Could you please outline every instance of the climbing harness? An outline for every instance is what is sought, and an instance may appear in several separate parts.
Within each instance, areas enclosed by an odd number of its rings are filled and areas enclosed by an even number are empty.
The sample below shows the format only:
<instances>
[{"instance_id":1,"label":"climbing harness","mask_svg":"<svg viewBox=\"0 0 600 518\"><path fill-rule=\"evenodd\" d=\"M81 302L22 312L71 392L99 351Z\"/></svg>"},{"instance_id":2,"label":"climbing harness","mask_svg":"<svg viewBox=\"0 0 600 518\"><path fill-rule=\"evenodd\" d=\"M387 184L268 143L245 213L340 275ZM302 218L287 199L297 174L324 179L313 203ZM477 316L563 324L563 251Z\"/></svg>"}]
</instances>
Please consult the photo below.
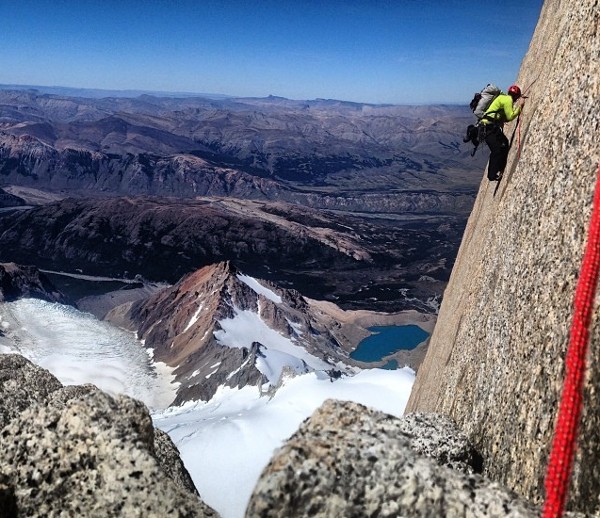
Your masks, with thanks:
<instances>
[{"instance_id":1,"label":"climbing harness","mask_svg":"<svg viewBox=\"0 0 600 518\"><path fill-rule=\"evenodd\" d=\"M545 482L546 498L542 518L558 518L562 517L567 499L581 413L583 406L583 390L589 335L589 330L600 269L600 164L596 176L596 184L591 218L589 226L587 242L575 295L573 317L566 359L566 370L562 394L555 429L555 433L549 459Z\"/></svg>"}]
</instances>

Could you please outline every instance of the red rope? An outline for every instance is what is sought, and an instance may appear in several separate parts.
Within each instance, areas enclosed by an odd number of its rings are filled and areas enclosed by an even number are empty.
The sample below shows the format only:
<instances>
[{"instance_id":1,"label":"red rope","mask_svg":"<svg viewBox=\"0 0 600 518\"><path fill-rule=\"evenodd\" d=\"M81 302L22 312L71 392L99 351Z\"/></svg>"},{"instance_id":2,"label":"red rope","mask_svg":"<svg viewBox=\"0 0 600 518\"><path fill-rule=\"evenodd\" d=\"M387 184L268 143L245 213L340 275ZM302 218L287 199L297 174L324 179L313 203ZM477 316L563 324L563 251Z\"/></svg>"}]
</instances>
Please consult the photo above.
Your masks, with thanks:
<instances>
[{"instance_id":1,"label":"red rope","mask_svg":"<svg viewBox=\"0 0 600 518\"><path fill-rule=\"evenodd\" d=\"M571 328L570 341L566 358L566 371L563 389L545 483L546 497L542 518L560 518L563 514L567 498L575 450L579 423L583 405L583 387L589 338L589 328L591 320L595 295L600 269L600 165L597 174L592 214L588 234L588 238L575 295L573 320Z\"/></svg>"}]
</instances>

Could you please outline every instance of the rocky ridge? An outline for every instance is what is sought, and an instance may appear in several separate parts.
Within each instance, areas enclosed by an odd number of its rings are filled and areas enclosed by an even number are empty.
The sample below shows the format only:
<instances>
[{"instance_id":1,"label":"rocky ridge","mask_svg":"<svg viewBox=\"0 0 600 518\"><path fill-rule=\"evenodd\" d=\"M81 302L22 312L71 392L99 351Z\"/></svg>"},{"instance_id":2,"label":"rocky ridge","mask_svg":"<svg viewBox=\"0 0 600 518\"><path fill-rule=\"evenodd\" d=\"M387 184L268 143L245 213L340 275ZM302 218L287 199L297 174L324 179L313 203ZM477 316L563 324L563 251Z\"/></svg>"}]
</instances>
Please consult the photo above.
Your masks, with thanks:
<instances>
[{"instance_id":1,"label":"rocky ridge","mask_svg":"<svg viewBox=\"0 0 600 518\"><path fill-rule=\"evenodd\" d=\"M400 181L390 173L381 173L378 178L340 179L349 186L343 189L332 187L315 189L303 189L285 184L279 180L253 174L194 155L180 154L167 156L138 154L110 155L72 149L58 150L48 146L27 135L20 137L0 133L0 177L5 185L28 187L57 192L69 192L72 196L140 195L193 197L198 196L229 196L245 199L286 201L316 208L373 213L431 212L440 213L468 213L473 203L473 188L463 187L453 188L451 179L444 180L444 189L423 188L420 182L408 175ZM399 185L393 189L388 186L384 194L379 192L380 185L388 182ZM453 180L463 174L457 163L453 170Z\"/></svg>"},{"instance_id":2,"label":"rocky ridge","mask_svg":"<svg viewBox=\"0 0 600 518\"><path fill-rule=\"evenodd\" d=\"M510 491L473 472L478 468L477 456L465 436L458 431L453 423L439 416L412 414L399 419L354 403L328 400L299 429L274 456L263 472L253 493L246 513L246 517L325 517L404 516L408 517L465 516L480 518L507 516L525 518L539 516L539 509Z\"/></svg>"},{"instance_id":3,"label":"rocky ridge","mask_svg":"<svg viewBox=\"0 0 600 518\"><path fill-rule=\"evenodd\" d=\"M216 262L229 260L250 275L271 280L284 287L291 287L314 299L331 300L348 309L362 308L391 312L406 309L434 312L434 308L427 303L441 293L447 279L462 226L460 218L430 216L405 220L379 218L367 219L356 215L319 211L285 203L260 202L227 198L201 198L194 200L159 198L110 198L106 199L67 199L7 215L0 215L0 260L31 264L49 270L104 276L133 278L136 274L152 281L174 283L187 273Z\"/></svg>"},{"instance_id":4,"label":"rocky ridge","mask_svg":"<svg viewBox=\"0 0 600 518\"><path fill-rule=\"evenodd\" d=\"M323 376L337 377L354 372L365 364L352 360L349 355L360 339L370 333L358 323L359 319L336 320L341 310L305 298L294 290L283 289L267 281L255 279L240 272L229 263L223 262L205 267L184 277L180 282L147 298L118 306L107 314L105 319L117 325L134 330L147 347L152 349L154 359L172 366L179 384L175 405L191 400L209 400L220 386L238 387L269 384L275 388L284 372L299 374L316 370ZM371 314L371 323L398 320L406 317L402 315L383 315ZM432 323L423 315L424 327Z\"/></svg>"}]
</instances>

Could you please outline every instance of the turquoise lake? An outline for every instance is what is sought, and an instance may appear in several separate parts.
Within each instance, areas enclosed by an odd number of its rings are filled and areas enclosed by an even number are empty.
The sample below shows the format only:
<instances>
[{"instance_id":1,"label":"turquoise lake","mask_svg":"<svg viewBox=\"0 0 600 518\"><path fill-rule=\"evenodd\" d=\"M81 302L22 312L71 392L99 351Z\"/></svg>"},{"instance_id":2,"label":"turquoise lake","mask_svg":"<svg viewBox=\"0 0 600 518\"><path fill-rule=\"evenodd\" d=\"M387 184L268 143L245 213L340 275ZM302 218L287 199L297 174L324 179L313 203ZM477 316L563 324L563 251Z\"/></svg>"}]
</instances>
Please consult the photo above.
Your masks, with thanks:
<instances>
[{"instance_id":1,"label":"turquoise lake","mask_svg":"<svg viewBox=\"0 0 600 518\"><path fill-rule=\"evenodd\" d=\"M376 333L361 341L357 347L350 355L352 359L364 362L376 362L380 361L385 357L400 350L409 350L413 349L420 343L427 339L429 334L419 327L415 325L404 325L402 326L376 326L368 328L371 332ZM382 368L392 369L397 368L397 362L391 360Z\"/></svg>"}]
</instances>

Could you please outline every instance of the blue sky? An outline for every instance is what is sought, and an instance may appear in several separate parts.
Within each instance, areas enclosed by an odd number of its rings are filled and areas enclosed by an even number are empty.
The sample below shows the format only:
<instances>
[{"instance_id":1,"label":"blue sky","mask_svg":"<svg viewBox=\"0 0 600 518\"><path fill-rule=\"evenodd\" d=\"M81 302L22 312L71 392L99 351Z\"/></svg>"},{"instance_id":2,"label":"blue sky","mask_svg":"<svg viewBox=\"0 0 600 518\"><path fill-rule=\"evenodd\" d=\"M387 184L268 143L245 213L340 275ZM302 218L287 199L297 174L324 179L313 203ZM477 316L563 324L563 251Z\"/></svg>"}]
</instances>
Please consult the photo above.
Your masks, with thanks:
<instances>
[{"instance_id":1,"label":"blue sky","mask_svg":"<svg viewBox=\"0 0 600 518\"><path fill-rule=\"evenodd\" d=\"M514 81L536 25L543 0L502 1L434 0L292 0L152 0L142 1L0 0L2 27L0 31L0 83L94 88L215 93L242 96L278 95L294 99L331 98L370 103L468 103L474 92L491 81L505 89Z\"/></svg>"}]
</instances>

